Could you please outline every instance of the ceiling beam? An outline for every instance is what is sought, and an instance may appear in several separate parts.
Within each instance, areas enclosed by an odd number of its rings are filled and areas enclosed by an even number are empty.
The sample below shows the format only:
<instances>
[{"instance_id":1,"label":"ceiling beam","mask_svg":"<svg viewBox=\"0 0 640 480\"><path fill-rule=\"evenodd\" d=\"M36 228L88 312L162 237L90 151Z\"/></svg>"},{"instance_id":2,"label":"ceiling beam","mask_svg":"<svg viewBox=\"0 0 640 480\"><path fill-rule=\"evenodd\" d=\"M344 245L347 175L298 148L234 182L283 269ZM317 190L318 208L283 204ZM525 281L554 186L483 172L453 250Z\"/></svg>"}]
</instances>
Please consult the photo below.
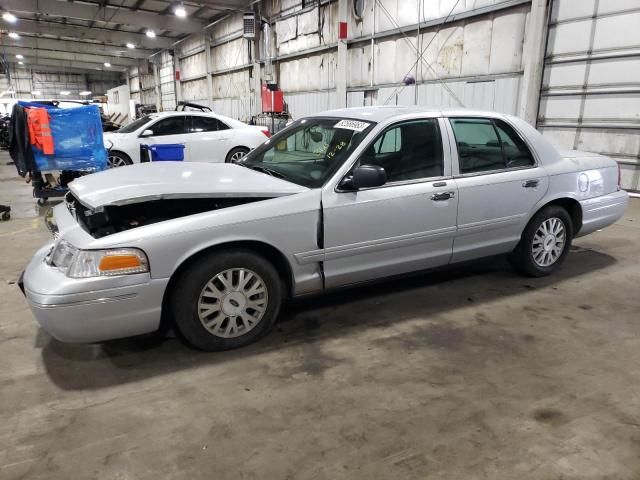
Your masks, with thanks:
<instances>
[{"instance_id":1,"label":"ceiling beam","mask_svg":"<svg viewBox=\"0 0 640 480\"><path fill-rule=\"evenodd\" d=\"M15 55L19 54L23 55L25 64L31 62L38 63L41 59L64 60L62 61L91 63L102 66L106 61L112 65L125 68L129 66L137 65L138 61L133 59L118 57L110 57L101 55L85 54L59 51L36 49L31 49L19 47L3 46L2 53L6 54L8 58L15 58Z\"/></svg>"},{"instance_id":2,"label":"ceiling beam","mask_svg":"<svg viewBox=\"0 0 640 480\"><path fill-rule=\"evenodd\" d=\"M5 60L11 64L16 64L15 67L18 68L25 67L23 68L35 69L36 66L45 67L54 67L54 71L62 73L76 69L91 72L95 72L99 71L106 72L125 72L127 67L119 66L113 66L110 68L105 67L102 63L81 62L77 61L55 59L43 58L34 59L33 62L28 63L23 66L18 66L18 60L12 57Z\"/></svg>"},{"instance_id":3,"label":"ceiling beam","mask_svg":"<svg viewBox=\"0 0 640 480\"><path fill-rule=\"evenodd\" d=\"M143 34L106 29L102 28L67 25L52 22L36 21L24 19L20 19L20 21L10 27L10 31L20 33L40 35L46 35L69 38L79 40L92 40L110 44L123 46L130 42L139 47L156 50L170 48L176 40L174 38L158 36L154 38L149 38Z\"/></svg>"},{"instance_id":4,"label":"ceiling beam","mask_svg":"<svg viewBox=\"0 0 640 480\"><path fill-rule=\"evenodd\" d=\"M51 65L33 64L29 64L27 69L23 66L10 62L12 70L10 71L13 77L16 73L27 72L50 72L62 74L68 73L73 74L93 75L89 80L103 79L106 81L118 81L122 79L122 72L106 71L99 72L94 69L96 68L88 68L66 67L62 72L60 67Z\"/></svg>"},{"instance_id":5,"label":"ceiling beam","mask_svg":"<svg viewBox=\"0 0 640 480\"><path fill-rule=\"evenodd\" d=\"M88 21L99 21L111 23L128 25L187 34L201 31L207 23L193 18L179 18L173 15L164 16L157 13L138 10L136 11L115 6L53 0L3 0L3 8L14 13L18 12L37 13L56 17L81 19Z\"/></svg>"},{"instance_id":6,"label":"ceiling beam","mask_svg":"<svg viewBox=\"0 0 640 480\"><path fill-rule=\"evenodd\" d=\"M137 49L129 49L125 47L105 45L90 43L77 42L66 40L58 40L47 38L43 38L22 36L18 39L13 39L6 37L0 38L0 43L9 46L35 49L61 51L68 52L101 55L118 58L122 57L127 58L137 58L142 59L147 58L155 52L151 50Z\"/></svg>"}]
</instances>

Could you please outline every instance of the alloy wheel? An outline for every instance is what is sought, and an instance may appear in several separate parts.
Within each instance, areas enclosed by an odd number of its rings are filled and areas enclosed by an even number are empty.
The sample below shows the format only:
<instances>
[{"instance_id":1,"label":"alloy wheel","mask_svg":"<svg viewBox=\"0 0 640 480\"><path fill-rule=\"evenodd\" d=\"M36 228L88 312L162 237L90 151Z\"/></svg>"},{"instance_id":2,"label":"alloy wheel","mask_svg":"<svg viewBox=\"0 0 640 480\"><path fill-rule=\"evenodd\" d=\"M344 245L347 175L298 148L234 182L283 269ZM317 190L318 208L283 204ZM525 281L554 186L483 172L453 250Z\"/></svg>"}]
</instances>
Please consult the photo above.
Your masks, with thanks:
<instances>
[{"instance_id":1,"label":"alloy wheel","mask_svg":"<svg viewBox=\"0 0 640 480\"><path fill-rule=\"evenodd\" d=\"M230 158L230 163L236 163L246 156L246 153L242 151L236 151Z\"/></svg>"},{"instance_id":2,"label":"alloy wheel","mask_svg":"<svg viewBox=\"0 0 640 480\"><path fill-rule=\"evenodd\" d=\"M268 292L264 281L256 272L243 268L232 268L219 273L209 280L200 293L197 307L198 317L205 329L215 336L222 338L234 338L244 335L258 325L267 309L268 301Z\"/></svg>"},{"instance_id":3,"label":"alloy wheel","mask_svg":"<svg viewBox=\"0 0 640 480\"><path fill-rule=\"evenodd\" d=\"M127 161L123 158L119 156L115 155L109 155L107 164L108 168L114 168L128 165Z\"/></svg>"},{"instance_id":4,"label":"alloy wheel","mask_svg":"<svg viewBox=\"0 0 640 480\"><path fill-rule=\"evenodd\" d=\"M566 231L564 223L558 217L550 217L543 221L536 231L533 238L532 245L532 256L535 263L541 267L548 267L554 264L561 256L565 247L566 241Z\"/></svg>"}]
</instances>

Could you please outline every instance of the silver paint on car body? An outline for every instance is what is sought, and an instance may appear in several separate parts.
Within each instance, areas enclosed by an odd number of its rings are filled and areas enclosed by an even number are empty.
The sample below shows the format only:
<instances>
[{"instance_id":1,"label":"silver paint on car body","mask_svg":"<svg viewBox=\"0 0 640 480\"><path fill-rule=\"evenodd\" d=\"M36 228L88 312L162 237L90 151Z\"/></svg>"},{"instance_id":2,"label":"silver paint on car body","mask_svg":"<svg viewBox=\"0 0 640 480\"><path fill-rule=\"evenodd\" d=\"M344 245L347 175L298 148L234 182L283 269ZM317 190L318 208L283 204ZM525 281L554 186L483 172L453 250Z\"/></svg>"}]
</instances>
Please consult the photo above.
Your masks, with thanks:
<instances>
[{"instance_id":1,"label":"silver paint on car body","mask_svg":"<svg viewBox=\"0 0 640 480\"><path fill-rule=\"evenodd\" d=\"M174 272L188 259L210 248L222 248L235 242L254 242L279 252L289 265L292 295L305 295L331 287L508 251L514 247L528 221L542 207L555 199L574 199L582 207L582 225L577 235L586 234L620 219L627 202L627 193L617 189L617 165L607 157L581 152L559 152L531 126L520 119L498 113L464 110L426 110L415 107L388 106L333 110L317 116L359 119L377 123L322 188L310 189L238 166L225 164L157 164L129 166L75 180L70 187L84 205L91 208L162 198L205 196L262 197L266 200L181 217L95 238L82 229L64 203L54 208L58 237L81 249L132 247L143 249L149 260L151 273L86 279L69 279L42 261L54 243L41 248L27 268L24 279L27 297L38 321L55 336L66 341L98 341L157 330L166 286ZM422 179L353 192L343 192L337 187L370 142L392 123L419 118L438 118L443 141L445 169L443 177ZM474 116L500 119L511 125L526 142L536 158L537 166L460 176L456 146L448 120L450 116ZM58 308L45 307L68 302L88 302L123 295L133 295L118 301ZM435 202L430 198L441 191L454 193L447 201ZM580 191L580 174L589 177L588 189ZM318 245L320 227L325 244Z\"/></svg>"},{"instance_id":2,"label":"silver paint on car body","mask_svg":"<svg viewBox=\"0 0 640 480\"><path fill-rule=\"evenodd\" d=\"M130 165L125 168L111 169L74 180L69 187L72 193L86 206L93 209L107 205L120 205L169 198L193 198L214 196L220 198L239 197L274 197L303 192L306 188L277 178L268 176L233 164L182 162L155 162Z\"/></svg>"}]
</instances>

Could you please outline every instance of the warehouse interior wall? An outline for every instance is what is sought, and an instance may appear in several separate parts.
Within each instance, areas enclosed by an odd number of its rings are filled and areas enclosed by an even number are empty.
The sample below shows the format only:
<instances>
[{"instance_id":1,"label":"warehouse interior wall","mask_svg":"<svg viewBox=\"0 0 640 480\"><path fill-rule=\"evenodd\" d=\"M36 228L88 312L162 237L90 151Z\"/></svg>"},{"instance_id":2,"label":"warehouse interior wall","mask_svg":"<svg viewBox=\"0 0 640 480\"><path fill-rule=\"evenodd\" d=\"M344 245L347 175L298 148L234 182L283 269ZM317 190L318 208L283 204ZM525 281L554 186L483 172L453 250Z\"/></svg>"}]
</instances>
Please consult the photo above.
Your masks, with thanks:
<instances>
[{"instance_id":1,"label":"warehouse interior wall","mask_svg":"<svg viewBox=\"0 0 640 480\"><path fill-rule=\"evenodd\" d=\"M173 111L180 100L205 104L219 113L244 121L261 112L259 88L262 81L275 81L284 92L287 107L293 119L343 105L352 106L409 104L434 108L463 106L497 111L522 116L559 147L589 150L612 156L620 162L624 188L640 190L640 28L640 0L395 0L264 0L253 4L254 13L269 30L257 29L256 39L243 36L243 12L230 13L206 27L145 59L140 59L125 72L67 73L13 69L11 77L17 98L38 89L44 98L62 90L103 92L122 84L129 85L131 100ZM347 23L347 39L338 39L339 21ZM0 88L6 91L9 87L6 76L0 76Z\"/></svg>"},{"instance_id":2,"label":"warehouse interior wall","mask_svg":"<svg viewBox=\"0 0 640 480\"><path fill-rule=\"evenodd\" d=\"M549 33L544 64L544 72L537 126L542 133L555 144L565 148L598 152L616 159L621 167L621 181L624 189L640 191L640 27L640 0L582 0L578 2L567 0L554 0L549 23Z\"/></svg>"},{"instance_id":3,"label":"warehouse interior wall","mask_svg":"<svg viewBox=\"0 0 640 480\"><path fill-rule=\"evenodd\" d=\"M16 99L23 99L27 100L35 98L44 99L60 99L59 92L67 90L72 92L89 91L96 95L103 95L110 89L122 83L122 76L118 73L101 72L91 73L64 73L53 71L42 71L23 68L16 68L10 67L9 73L0 74L0 108L4 111L12 106ZM86 98L69 97L70 100L83 100ZM35 95L31 92L40 92Z\"/></svg>"},{"instance_id":4,"label":"warehouse interior wall","mask_svg":"<svg viewBox=\"0 0 640 480\"><path fill-rule=\"evenodd\" d=\"M348 2L347 17L348 28L347 105L418 104L438 107L463 105L517 114L523 67L523 48L530 0L370 0L364 2L364 11L355 12L353 2ZM260 111L254 88L256 78L265 79L264 60L268 55L274 59L273 78L283 91L291 114L295 118L337 106L336 93L338 25L338 1L267 0L261 3L257 12L271 27L271 52L263 52L262 41L243 38L242 13L229 15L201 33L190 36L178 43L169 55L180 78L172 82L154 80L152 69L163 69L164 62L154 57L141 75L140 65L130 68L128 74L133 98L145 103L157 103L157 95L206 104L219 113L246 121ZM415 84L407 86L402 81L409 75Z\"/></svg>"}]
</instances>

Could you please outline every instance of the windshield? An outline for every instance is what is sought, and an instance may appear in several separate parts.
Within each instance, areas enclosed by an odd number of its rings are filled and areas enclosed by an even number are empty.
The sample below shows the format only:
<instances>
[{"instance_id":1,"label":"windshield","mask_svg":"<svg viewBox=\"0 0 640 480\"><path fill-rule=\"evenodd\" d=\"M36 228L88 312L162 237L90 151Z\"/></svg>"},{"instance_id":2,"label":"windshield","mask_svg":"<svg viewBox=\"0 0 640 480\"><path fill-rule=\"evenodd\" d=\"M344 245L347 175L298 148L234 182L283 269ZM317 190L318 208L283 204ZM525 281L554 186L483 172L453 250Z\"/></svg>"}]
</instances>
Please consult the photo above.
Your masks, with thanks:
<instances>
[{"instance_id":1,"label":"windshield","mask_svg":"<svg viewBox=\"0 0 640 480\"><path fill-rule=\"evenodd\" d=\"M118 133L131 133L135 131L150 121L152 118L149 114L142 117L129 123L118 130Z\"/></svg>"},{"instance_id":2,"label":"windshield","mask_svg":"<svg viewBox=\"0 0 640 480\"><path fill-rule=\"evenodd\" d=\"M317 188L323 185L333 173L344 161L364 138L375 124L371 122L334 118L307 118L294 123L249 153L239 164L310 188Z\"/></svg>"}]
</instances>

